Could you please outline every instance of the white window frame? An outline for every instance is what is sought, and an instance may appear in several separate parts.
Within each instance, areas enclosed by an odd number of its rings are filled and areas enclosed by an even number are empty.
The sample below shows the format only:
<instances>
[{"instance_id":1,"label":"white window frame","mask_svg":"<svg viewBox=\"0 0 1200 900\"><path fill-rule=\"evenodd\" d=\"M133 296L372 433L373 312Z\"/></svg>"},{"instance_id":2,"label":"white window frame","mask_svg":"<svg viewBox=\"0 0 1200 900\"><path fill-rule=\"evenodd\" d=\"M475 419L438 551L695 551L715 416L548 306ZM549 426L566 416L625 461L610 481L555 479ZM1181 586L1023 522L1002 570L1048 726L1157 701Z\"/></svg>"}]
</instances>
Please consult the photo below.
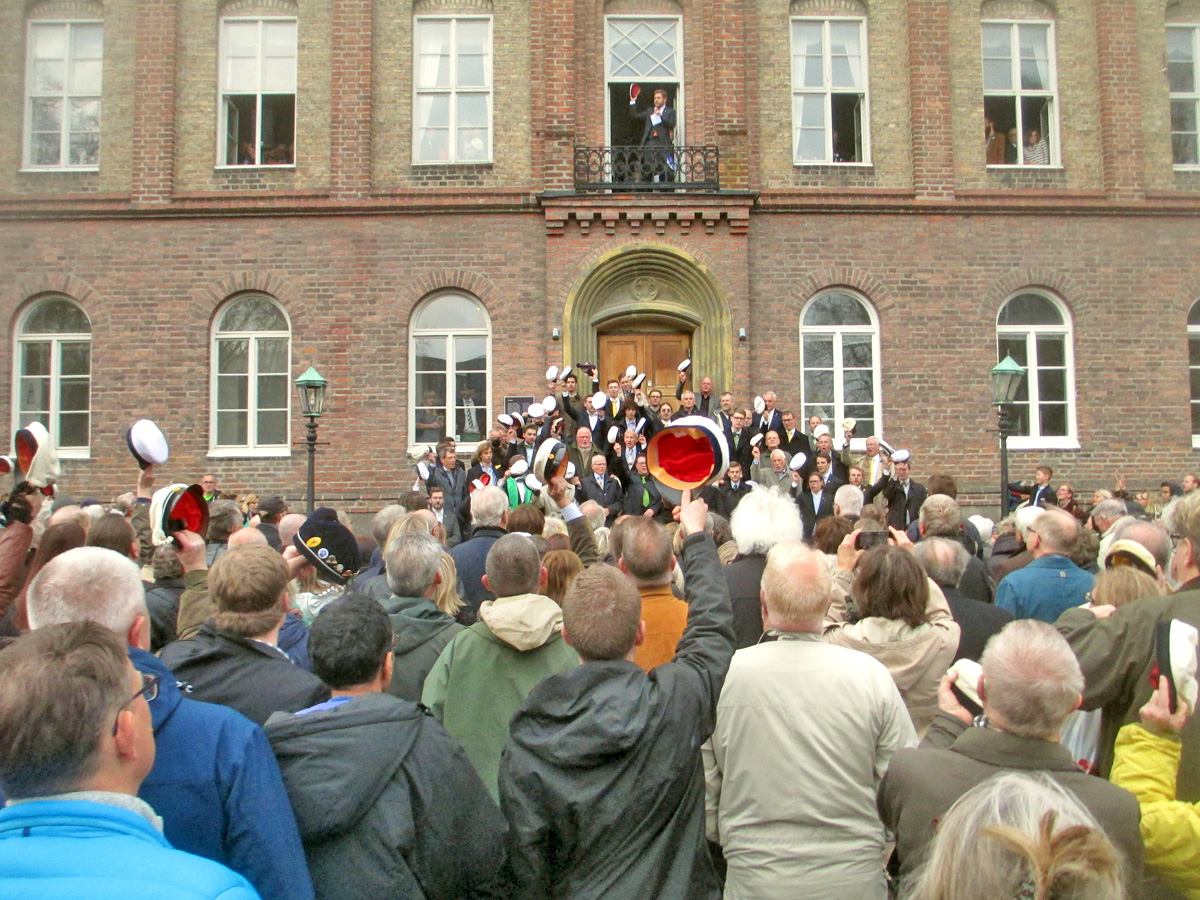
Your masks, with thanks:
<instances>
[{"instance_id":1,"label":"white window frame","mask_svg":"<svg viewBox=\"0 0 1200 900\"><path fill-rule=\"evenodd\" d=\"M287 457L291 455L291 432L293 389L291 374L292 364L292 323L286 309L273 298L264 293L255 291L229 298L219 306L213 318L210 330L210 382L209 401L210 417L209 458ZM287 383L285 393L286 399L287 442L283 444L259 444L257 440L258 342L263 339L285 339L287 343ZM248 340L247 385L247 443L243 445L218 445L219 383L219 344L221 340ZM268 300L279 310L287 324L287 331L220 331L220 324L230 307L248 297Z\"/></svg>"},{"instance_id":2,"label":"white window frame","mask_svg":"<svg viewBox=\"0 0 1200 900\"><path fill-rule=\"evenodd\" d=\"M14 376L12 380L12 420L13 432L29 423L21 420L20 395L23 356L22 345L29 343L47 343L51 344L50 361L50 391L48 416L49 420L48 431L56 448L57 455L63 459L90 459L90 436L93 413L91 402L92 367L91 356L92 333L43 332L34 334L25 334L26 324L34 312L44 303L54 301L65 301L76 307L90 323L90 318L82 307L70 298L60 294L43 298L32 304L21 314L14 333L13 350ZM61 355L62 344L85 342L89 344L88 379L88 443L82 446L64 447L60 445Z\"/></svg>"},{"instance_id":3,"label":"white window frame","mask_svg":"<svg viewBox=\"0 0 1200 900\"><path fill-rule=\"evenodd\" d=\"M793 165L798 167L830 165L845 166L871 166L869 71L869 54L867 20L863 17L792 16L790 20L789 31L791 72L792 122L791 139ZM860 31L860 53L862 74L861 105L862 159L854 161L834 161L832 95L837 94L851 94L856 92L833 87L831 25L835 23L858 23ZM823 84L820 88L803 86L796 83L795 61L796 57L795 28L796 23L822 23ZM823 97L825 148L824 159L804 159L797 156L800 123L797 119L796 98L810 95Z\"/></svg>"},{"instance_id":4,"label":"white window frame","mask_svg":"<svg viewBox=\"0 0 1200 900\"><path fill-rule=\"evenodd\" d=\"M1169 109L1176 103L1191 102L1198 131L1196 135L1197 145L1197 163L1174 163L1174 149L1172 145L1172 159L1175 170L1186 171L1200 171L1200 24L1192 23L1172 23L1167 24L1167 31L1182 31L1190 32L1191 41L1193 88L1192 92L1183 92L1171 91L1168 80ZM1168 57L1168 67L1172 64ZM1176 134L1172 126L1172 135Z\"/></svg>"},{"instance_id":5,"label":"white window frame","mask_svg":"<svg viewBox=\"0 0 1200 900\"><path fill-rule=\"evenodd\" d=\"M997 357L1001 338L1026 337L1026 360L1036 362L1026 366L1025 382L1028 386L1030 435L1013 435L1008 438L1008 448L1017 450L1032 449L1056 449L1071 450L1080 448L1077 427L1077 402L1073 340L1073 318L1069 309L1058 297L1046 291L1033 288L1022 288L1010 294L997 310L996 341ZM1036 340L1040 336L1063 336L1068 435L1040 435L1039 389L1037 368ZM1016 298L1029 293L1050 301L1062 315L1063 324L999 325L999 316L1007 304Z\"/></svg>"},{"instance_id":6,"label":"white window frame","mask_svg":"<svg viewBox=\"0 0 1200 900\"><path fill-rule=\"evenodd\" d=\"M413 74L412 161L415 166L445 165L466 166L493 165L495 153L494 100L494 46L495 40L494 17L490 15L430 15L413 17ZM451 26L450 86L445 88L434 87L424 88L420 86L419 28L423 22L449 22ZM486 158L458 160L457 122L458 100L459 94L482 95L486 96L488 145ZM486 22L488 26L488 37L485 67L485 87L461 87L457 85L458 66L458 23L464 21ZM450 97L448 128L448 155L446 159L424 159L420 157L421 141L419 123L419 99L426 95L446 95Z\"/></svg>"},{"instance_id":7,"label":"white window frame","mask_svg":"<svg viewBox=\"0 0 1200 900\"><path fill-rule=\"evenodd\" d=\"M840 287L834 287L818 291L806 302L801 310L799 322L800 400L797 414L799 426L807 432L808 413L805 400L805 380L807 368L804 357L804 340L806 336L829 335L833 336L834 412L832 422L826 421L835 447L841 447L843 439L840 423L845 418L844 377L842 338L848 334L871 334L872 361L874 436L884 438L880 343L880 323L874 304L865 296L855 291ZM804 321L811 307L821 298L835 293L846 294L865 308L870 319L870 325L805 326ZM867 434L856 433L849 444L852 452L865 452Z\"/></svg>"},{"instance_id":8,"label":"white window frame","mask_svg":"<svg viewBox=\"0 0 1200 900\"><path fill-rule=\"evenodd\" d=\"M1189 425L1191 421L1191 411L1200 405L1200 395L1191 391L1191 381L1192 373L1200 371L1200 364L1191 364L1191 351L1193 343L1200 344L1200 323L1194 324L1188 322L1187 329L1189 368L1188 366L1189 386ZM1200 449L1200 433L1193 430L1191 440L1193 449ZM1194 312L1200 308L1200 301L1196 301L1189 310L1188 319L1192 318Z\"/></svg>"},{"instance_id":9,"label":"white window frame","mask_svg":"<svg viewBox=\"0 0 1200 900\"><path fill-rule=\"evenodd\" d=\"M93 99L101 104L101 129L103 125L103 21L90 19L39 19L27 21L26 45L25 100L22 157L22 171L39 172L57 171L88 172L99 171L100 163L75 165L70 164L70 107L72 99ZM35 61L33 51L33 38L35 29L44 26L65 27L66 33L64 60L64 85L62 92L48 93L35 93L33 89ZM72 93L70 81L72 34L75 28L82 26L98 26L101 30L101 81L94 93ZM59 98L62 104L60 126L60 160L56 165L36 165L31 158L33 150L33 101L46 98Z\"/></svg>"},{"instance_id":10,"label":"white window frame","mask_svg":"<svg viewBox=\"0 0 1200 900\"><path fill-rule=\"evenodd\" d=\"M447 430L457 441L460 437L457 416L457 393L455 389L455 358L453 352L453 337L486 337L486 360L485 373L486 395L483 421L479 422L481 430L481 440L485 439L492 420L493 401L492 390L493 353L492 336L492 318L485 305L475 295L459 290L443 290L425 297L414 309L409 321L415 323L424 309L441 299L454 296L468 299L478 305L487 322L486 328L437 329L410 327L408 353L408 383L410 387L407 417L410 452L417 446L434 442L417 440L416 410L419 405L417 396L416 343L419 338L445 338L446 344L447 425L453 420L454 430Z\"/></svg>"},{"instance_id":11,"label":"white window frame","mask_svg":"<svg viewBox=\"0 0 1200 900\"><path fill-rule=\"evenodd\" d=\"M1016 169L1040 171L1062 168L1058 83L1057 78L1056 23L1052 20L1030 20L990 19L981 21L980 33L981 49L980 65L981 77L983 68L983 30L985 26L1009 26L1009 47L1011 68L1010 79L1012 88L1005 90L983 88L983 97L1014 97L1018 135L1022 143L1018 150L1018 162L1011 164L994 164L986 167L990 169ZM1020 71L1021 61L1018 28L1032 26L1047 27L1047 59L1050 88L1038 90L1021 88ZM1045 136L1049 143L1049 165L1024 163L1024 136L1027 129L1023 119L1022 100L1027 97L1049 97L1052 111L1050 118L1050 133Z\"/></svg>"},{"instance_id":12,"label":"white window frame","mask_svg":"<svg viewBox=\"0 0 1200 900\"><path fill-rule=\"evenodd\" d=\"M676 115L676 123L673 142L677 147L685 145L684 80L685 65L682 15L638 15L620 14L604 16L605 114L605 141L608 146L612 144L612 117L613 113L609 85L614 81L622 83L642 81L675 85L670 104ZM674 49L676 60L676 78L667 78L649 75L632 77L625 74L614 75L612 71L612 28L616 21L643 22L669 22L673 24L675 40Z\"/></svg>"},{"instance_id":13,"label":"white window frame","mask_svg":"<svg viewBox=\"0 0 1200 900\"><path fill-rule=\"evenodd\" d=\"M298 127L299 25L296 16L229 16L220 18L219 32L217 94L217 125L216 168L225 170L292 169L296 167ZM295 24L297 32L294 56L297 72L292 86L293 106L293 130L292 163L263 163L261 158L254 164L227 164L228 120L225 96L254 94L256 98L256 110L254 144L257 152L261 155L263 119L263 97L265 93L272 95L288 93L263 91L263 69L266 57L264 45L263 25L273 22L290 22ZM228 73L226 55L226 27L228 23L258 23L258 90L252 91L228 88L226 82Z\"/></svg>"}]
</instances>

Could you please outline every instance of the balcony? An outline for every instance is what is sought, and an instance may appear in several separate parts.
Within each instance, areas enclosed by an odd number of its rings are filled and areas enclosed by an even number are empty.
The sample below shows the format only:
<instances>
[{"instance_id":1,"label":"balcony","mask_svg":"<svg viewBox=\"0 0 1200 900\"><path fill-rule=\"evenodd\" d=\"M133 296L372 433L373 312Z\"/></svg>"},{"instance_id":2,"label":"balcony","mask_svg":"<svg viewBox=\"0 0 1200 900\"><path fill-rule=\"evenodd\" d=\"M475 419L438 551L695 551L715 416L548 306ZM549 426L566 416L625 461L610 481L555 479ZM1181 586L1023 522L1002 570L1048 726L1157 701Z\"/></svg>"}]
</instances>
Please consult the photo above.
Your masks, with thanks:
<instances>
[{"instance_id":1,"label":"balcony","mask_svg":"<svg viewBox=\"0 0 1200 900\"><path fill-rule=\"evenodd\" d=\"M716 146L675 147L666 154L661 147L622 146L590 147L576 146L574 150L574 189L578 192L711 192L719 190L719 152Z\"/></svg>"}]
</instances>

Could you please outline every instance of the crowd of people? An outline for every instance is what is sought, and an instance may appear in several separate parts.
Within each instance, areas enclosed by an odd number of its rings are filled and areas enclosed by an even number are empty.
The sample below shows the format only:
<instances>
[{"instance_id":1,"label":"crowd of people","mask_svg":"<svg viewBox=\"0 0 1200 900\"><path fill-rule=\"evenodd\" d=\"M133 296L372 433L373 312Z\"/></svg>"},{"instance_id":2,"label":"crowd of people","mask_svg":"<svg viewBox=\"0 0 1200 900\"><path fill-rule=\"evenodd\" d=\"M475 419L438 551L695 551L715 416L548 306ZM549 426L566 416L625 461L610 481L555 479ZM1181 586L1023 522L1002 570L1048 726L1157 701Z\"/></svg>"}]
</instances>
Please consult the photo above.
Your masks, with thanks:
<instances>
[{"instance_id":1,"label":"crowd of people","mask_svg":"<svg viewBox=\"0 0 1200 900\"><path fill-rule=\"evenodd\" d=\"M304 899L348 898L838 898L944 900L1200 896L1200 729L1193 718L1200 590L1200 478L1190 475L1140 499L1119 482L1086 509L1046 465L1011 488L1020 505L1000 523L962 513L952 473L916 478L920 460L871 436L852 454L853 423L800 422L768 392L746 409L681 370L676 409L630 373L580 396L580 374L551 371L548 398L524 415L503 415L467 459L450 437L414 453L414 484L358 532L347 514L326 506L301 516L279 495L225 497L211 472L196 485L204 531L178 528L153 464L141 468L133 490L110 503L82 502L19 478L0 507L0 794L0 896ZM682 416L707 416L723 434L729 460L708 484L674 494L658 476L649 444ZM566 471L547 471L543 444L566 443Z\"/></svg>"}]
</instances>

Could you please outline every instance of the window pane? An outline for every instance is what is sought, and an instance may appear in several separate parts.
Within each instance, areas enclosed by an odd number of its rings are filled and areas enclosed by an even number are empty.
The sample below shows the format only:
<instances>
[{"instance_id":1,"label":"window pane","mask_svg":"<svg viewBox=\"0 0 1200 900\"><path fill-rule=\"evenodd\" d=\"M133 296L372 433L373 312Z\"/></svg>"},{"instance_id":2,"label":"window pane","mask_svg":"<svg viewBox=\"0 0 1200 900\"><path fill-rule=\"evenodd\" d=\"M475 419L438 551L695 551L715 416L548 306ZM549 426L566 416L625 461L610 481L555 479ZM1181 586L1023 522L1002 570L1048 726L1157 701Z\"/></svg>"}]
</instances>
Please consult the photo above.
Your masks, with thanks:
<instances>
[{"instance_id":1,"label":"window pane","mask_svg":"<svg viewBox=\"0 0 1200 900\"><path fill-rule=\"evenodd\" d=\"M418 24L417 50L417 88L449 88L451 84L451 22L444 20L424 20Z\"/></svg>"},{"instance_id":2,"label":"window pane","mask_svg":"<svg viewBox=\"0 0 1200 900\"><path fill-rule=\"evenodd\" d=\"M416 316L412 327L417 329L442 330L455 330L484 329L488 327L488 318L481 305L476 301L462 295L448 294L438 297L422 306Z\"/></svg>"},{"instance_id":3,"label":"window pane","mask_svg":"<svg viewBox=\"0 0 1200 900\"><path fill-rule=\"evenodd\" d=\"M420 372L444 372L446 367L446 339L442 337L423 337L415 340L415 371Z\"/></svg>"},{"instance_id":4,"label":"window pane","mask_svg":"<svg viewBox=\"0 0 1200 900\"><path fill-rule=\"evenodd\" d=\"M64 379L60 382L59 395L59 409L65 412L87 411L89 407L89 379Z\"/></svg>"},{"instance_id":5,"label":"window pane","mask_svg":"<svg viewBox=\"0 0 1200 900\"><path fill-rule=\"evenodd\" d=\"M22 414L38 412L47 412L50 407L50 378L20 378L20 387L19 407Z\"/></svg>"},{"instance_id":6,"label":"window pane","mask_svg":"<svg viewBox=\"0 0 1200 900\"><path fill-rule=\"evenodd\" d=\"M1172 101L1170 105L1172 132L1195 132L1197 128L1196 102L1189 100Z\"/></svg>"},{"instance_id":7,"label":"window pane","mask_svg":"<svg viewBox=\"0 0 1200 900\"><path fill-rule=\"evenodd\" d=\"M1175 93L1191 93L1195 91L1194 64L1190 61L1187 62L1169 62L1167 67L1169 91Z\"/></svg>"},{"instance_id":8,"label":"window pane","mask_svg":"<svg viewBox=\"0 0 1200 900\"><path fill-rule=\"evenodd\" d=\"M834 88L861 88L863 84L862 74L860 37L861 31L858 23L842 22L835 22L830 25L831 41L832 83Z\"/></svg>"},{"instance_id":9,"label":"window pane","mask_svg":"<svg viewBox=\"0 0 1200 900\"><path fill-rule=\"evenodd\" d=\"M286 376L272 375L259 375L258 380L258 386L257 405L260 410L279 409L286 409L288 396L288 384Z\"/></svg>"},{"instance_id":10,"label":"window pane","mask_svg":"<svg viewBox=\"0 0 1200 900\"><path fill-rule=\"evenodd\" d=\"M475 372L461 373L456 376L457 395L459 406L464 405L464 401L469 399L472 405L479 406L486 400L486 371Z\"/></svg>"},{"instance_id":11,"label":"window pane","mask_svg":"<svg viewBox=\"0 0 1200 900\"><path fill-rule=\"evenodd\" d=\"M248 443L247 426L248 419L245 411L232 411L228 412L219 412L217 419L217 444L224 446L244 446Z\"/></svg>"},{"instance_id":12,"label":"window pane","mask_svg":"<svg viewBox=\"0 0 1200 900\"><path fill-rule=\"evenodd\" d=\"M48 376L50 372L51 346L49 342L25 342L21 343L22 351L22 375L31 376Z\"/></svg>"},{"instance_id":13,"label":"window pane","mask_svg":"<svg viewBox=\"0 0 1200 900\"><path fill-rule=\"evenodd\" d=\"M1065 338L1061 336L1040 336L1036 338L1037 348L1038 367L1047 367L1051 366L1060 367L1066 365L1065 352Z\"/></svg>"},{"instance_id":14,"label":"window pane","mask_svg":"<svg viewBox=\"0 0 1200 900\"><path fill-rule=\"evenodd\" d=\"M244 410L248 408L248 376L219 375L217 405L219 410Z\"/></svg>"},{"instance_id":15,"label":"window pane","mask_svg":"<svg viewBox=\"0 0 1200 900\"><path fill-rule=\"evenodd\" d=\"M31 121L32 129L37 132L53 132L57 135L61 130L62 101L57 99L39 99L33 101L31 105L32 116Z\"/></svg>"},{"instance_id":16,"label":"window pane","mask_svg":"<svg viewBox=\"0 0 1200 900\"><path fill-rule=\"evenodd\" d=\"M805 369L829 369L833 367L833 336L821 335L804 335L803 340L803 359Z\"/></svg>"},{"instance_id":17,"label":"window pane","mask_svg":"<svg viewBox=\"0 0 1200 900\"><path fill-rule=\"evenodd\" d=\"M1063 317L1057 306L1047 298L1037 294L1021 294L1008 301L1000 311L998 321L999 325L1063 324Z\"/></svg>"},{"instance_id":18,"label":"window pane","mask_svg":"<svg viewBox=\"0 0 1200 900\"><path fill-rule=\"evenodd\" d=\"M59 24L37 24L32 27L33 45L33 55L35 59L64 59L67 54L67 26Z\"/></svg>"},{"instance_id":19,"label":"window pane","mask_svg":"<svg viewBox=\"0 0 1200 900\"><path fill-rule=\"evenodd\" d=\"M1051 89L1049 68L1048 27L1041 25L1019 25L1018 32L1020 45L1022 89L1047 90Z\"/></svg>"},{"instance_id":20,"label":"window pane","mask_svg":"<svg viewBox=\"0 0 1200 900\"><path fill-rule=\"evenodd\" d=\"M998 342L998 362L1003 361L1006 356L1011 356L1016 363L1023 367L1028 367L1026 340L1024 336L1001 336Z\"/></svg>"},{"instance_id":21,"label":"window pane","mask_svg":"<svg viewBox=\"0 0 1200 900\"><path fill-rule=\"evenodd\" d=\"M30 164L36 166L43 166L58 165L61 155L61 138L59 133L51 134L36 134L32 136L31 145L31 155Z\"/></svg>"},{"instance_id":22,"label":"window pane","mask_svg":"<svg viewBox=\"0 0 1200 900\"><path fill-rule=\"evenodd\" d=\"M848 334L843 336L843 366L847 368L863 368L870 369L872 365L872 336L868 334L859 335Z\"/></svg>"},{"instance_id":23,"label":"window pane","mask_svg":"<svg viewBox=\"0 0 1200 900\"><path fill-rule=\"evenodd\" d=\"M1196 302L1189 310L1187 324L1190 325L1200 325L1200 302Z\"/></svg>"},{"instance_id":24,"label":"window pane","mask_svg":"<svg viewBox=\"0 0 1200 900\"><path fill-rule=\"evenodd\" d=\"M1193 403L1191 407L1192 419L1192 434L1200 434L1200 404Z\"/></svg>"},{"instance_id":25,"label":"window pane","mask_svg":"<svg viewBox=\"0 0 1200 900\"><path fill-rule=\"evenodd\" d=\"M1038 385L1039 399L1043 401L1066 401L1066 374L1064 370L1054 369L1050 370L1038 369Z\"/></svg>"},{"instance_id":26,"label":"window pane","mask_svg":"<svg viewBox=\"0 0 1200 900\"><path fill-rule=\"evenodd\" d=\"M1195 399L1200 399L1200 369L1191 369L1189 373L1190 379L1190 386L1191 396Z\"/></svg>"},{"instance_id":27,"label":"window pane","mask_svg":"<svg viewBox=\"0 0 1200 900\"><path fill-rule=\"evenodd\" d=\"M823 60L823 23L819 21L802 21L793 23L793 86L824 87Z\"/></svg>"},{"instance_id":28,"label":"window pane","mask_svg":"<svg viewBox=\"0 0 1200 900\"><path fill-rule=\"evenodd\" d=\"M417 116L419 141L418 158L423 161L449 160L449 121L450 95L422 95L417 98Z\"/></svg>"},{"instance_id":29,"label":"window pane","mask_svg":"<svg viewBox=\"0 0 1200 900\"><path fill-rule=\"evenodd\" d=\"M444 373L426 373L416 375L416 397L420 400L421 407L439 407L444 408L446 404L446 378Z\"/></svg>"},{"instance_id":30,"label":"window pane","mask_svg":"<svg viewBox=\"0 0 1200 900\"><path fill-rule=\"evenodd\" d=\"M259 90L259 62L259 23L255 21L238 22L226 20L222 47L224 56L224 89L232 91L246 91L255 92Z\"/></svg>"},{"instance_id":31,"label":"window pane","mask_svg":"<svg viewBox=\"0 0 1200 900\"><path fill-rule=\"evenodd\" d=\"M982 45L984 90L1008 90L1012 89L1011 38L1011 28L1007 25L986 24L982 25Z\"/></svg>"},{"instance_id":32,"label":"window pane","mask_svg":"<svg viewBox=\"0 0 1200 900\"><path fill-rule=\"evenodd\" d=\"M804 374L804 402L812 404L832 404L834 400L834 373L830 371L816 371L805 369Z\"/></svg>"},{"instance_id":33,"label":"window pane","mask_svg":"<svg viewBox=\"0 0 1200 900\"><path fill-rule=\"evenodd\" d=\"M835 291L824 294L811 304L805 314L803 323L805 327L837 325L871 325L870 315L861 302L851 295Z\"/></svg>"},{"instance_id":34,"label":"window pane","mask_svg":"<svg viewBox=\"0 0 1200 900\"><path fill-rule=\"evenodd\" d=\"M871 403L873 399L873 378L870 371L860 370L844 371L843 378L843 402L850 403Z\"/></svg>"},{"instance_id":35,"label":"window pane","mask_svg":"<svg viewBox=\"0 0 1200 900\"><path fill-rule=\"evenodd\" d=\"M272 411L260 411L257 416L257 437L256 442L258 446L273 445L285 445L288 439L287 430L287 411Z\"/></svg>"},{"instance_id":36,"label":"window pane","mask_svg":"<svg viewBox=\"0 0 1200 900\"><path fill-rule=\"evenodd\" d=\"M91 333L87 317L79 307L69 301L61 299L53 299L41 302L25 319L22 328L22 334L42 334Z\"/></svg>"},{"instance_id":37,"label":"window pane","mask_svg":"<svg viewBox=\"0 0 1200 900\"><path fill-rule=\"evenodd\" d=\"M37 93L61 93L64 88L65 80L64 76L65 66L64 60L35 60L33 67L32 92Z\"/></svg>"},{"instance_id":38,"label":"window pane","mask_svg":"<svg viewBox=\"0 0 1200 900\"><path fill-rule=\"evenodd\" d=\"M90 372L90 342L70 342L60 344L60 367L62 376L88 376Z\"/></svg>"},{"instance_id":39,"label":"window pane","mask_svg":"<svg viewBox=\"0 0 1200 900\"><path fill-rule=\"evenodd\" d=\"M220 321L219 330L224 332L265 331L288 331L287 319L276 305L264 297L251 296L238 299L229 304Z\"/></svg>"},{"instance_id":40,"label":"window pane","mask_svg":"<svg viewBox=\"0 0 1200 900\"><path fill-rule=\"evenodd\" d=\"M461 371L486 371L486 337L455 337L456 370Z\"/></svg>"},{"instance_id":41,"label":"window pane","mask_svg":"<svg viewBox=\"0 0 1200 900\"><path fill-rule=\"evenodd\" d=\"M1044 436L1064 436L1068 434L1067 425L1067 408L1065 404L1044 404L1039 404L1040 426L1040 434Z\"/></svg>"},{"instance_id":42,"label":"window pane","mask_svg":"<svg viewBox=\"0 0 1200 900\"><path fill-rule=\"evenodd\" d=\"M289 364L287 350L287 339L261 339L257 340L258 352L257 370L261 374L287 374L289 370Z\"/></svg>"},{"instance_id":43,"label":"window pane","mask_svg":"<svg viewBox=\"0 0 1200 900\"><path fill-rule=\"evenodd\" d=\"M101 90L102 60L77 60L71 62L70 91L75 94L99 94Z\"/></svg>"},{"instance_id":44,"label":"window pane","mask_svg":"<svg viewBox=\"0 0 1200 900\"><path fill-rule=\"evenodd\" d=\"M63 447L75 447L88 446L89 415L86 411L81 413L64 413L59 416L59 444Z\"/></svg>"},{"instance_id":45,"label":"window pane","mask_svg":"<svg viewBox=\"0 0 1200 900\"><path fill-rule=\"evenodd\" d=\"M1190 337L1188 342L1189 356L1189 365L1196 367L1200 367L1200 338L1194 337ZM1197 395L1197 399L1200 399L1200 395Z\"/></svg>"},{"instance_id":46,"label":"window pane","mask_svg":"<svg viewBox=\"0 0 1200 900\"><path fill-rule=\"evenodd\" d=\"M249 363L248 340L242 339L240 340L222 340L218 342L218 374L245 374L249 372Z\"/></svg>"},{"instance_id":47,"label":"window pane","mask_svg":"<svg viewBox=\"0 0 1200 900\"><path fill-rule=\"evenodd\" d=\"M77 60L98 60L102 58L103 48L103 26L99 24L77 24L72 27L71 33L73 58Z\"/></svg>"},{"instance_id":48,"label":"window pane","mask_svg":"<svg viewBox=\"0 0 1200 900\"><path fill-rule=\"evenodd\" d=\"M457 82L459 87L483 87L487 85L487 57L490 51L489 22L465 20L458 23L458 63Z\"/></svg>"},{"instance_id":49,"label":"window pane","mask_svg":"<svg viewBox=\"0 0 1200 900\"><path fill-rule=\"evenodd\" d=\"M800 95L793 97L793 119L797 131L795 159L823 161L826 157L825 146L824 111L825 95Z\"/></svg>"},{"instance_id":50,"label":"window pane","mask_svg":"<svg viewBox=\"0 0 1200 900\"><path fill-rule=\"evenodd\" d=\"M1172 134L1172 142L1173 164L1178 165L1195 165L1198 161L1198 143L1196 134Z\"/></svg>"}]
</instances>

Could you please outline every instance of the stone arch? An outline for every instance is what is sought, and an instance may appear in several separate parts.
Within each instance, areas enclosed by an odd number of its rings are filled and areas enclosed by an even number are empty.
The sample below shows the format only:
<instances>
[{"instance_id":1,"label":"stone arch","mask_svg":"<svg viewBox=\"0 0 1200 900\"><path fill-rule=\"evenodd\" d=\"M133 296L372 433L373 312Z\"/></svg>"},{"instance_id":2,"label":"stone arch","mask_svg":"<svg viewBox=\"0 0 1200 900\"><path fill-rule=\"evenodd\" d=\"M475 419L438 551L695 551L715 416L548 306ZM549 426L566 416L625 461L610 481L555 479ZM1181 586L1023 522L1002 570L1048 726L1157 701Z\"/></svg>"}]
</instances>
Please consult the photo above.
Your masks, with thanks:
<instances>
[{"instance_id":1,"label":"stone arch","mask_svg":"<svg viewBox=\"0 0 1200 900\"><path fill-rule=\"evenodd\" d=\"M459 269L440 269L427 272L416 279L412 279L398 295L403 321L397 323L407 332L408 322L414 309L421 301L437 292L456 290L469 294L480 301L494 324L497 316L497 308L502 300L501 294L494 284L483 274Z\"/></svg>"},{"instance_id":2,"label":"stone arch","mask_svg":"<svg viewBox=\"0 0 1200 900\"><path fill-rule=\"evenodd\" d=\"M11 291L13 301L9 327L10 334L14 333L18 322L32 304L52 295L63 296L82 308L92 324L93 330L108 323L108 312L101 304L101 298L89 283L74 275L64 274L37 277L15 283Z\"/></svg>"},{"instance_id":3,"label":"stone arch","mask_svg":"<svg viewBox=\"0 0 1200 900\"><path fill-rule=\"evenodd\" d=\"M791 0L789 11L791 16L867 16L868 8L866 0Z\"/></svg>"},{"instance_id":4,"label":"stone arch","mask_svg":"<svg viewBox=\"0 0 1200 900\"><path fill-rule=\"evenodd\" d=\"M1006 18L1039 20L1056 18L1057 6L1055 0L985 0L981 4L981 19L1002 19Z\"/></svg>"},{"instance_id":5,"label":"stone arch","mask_svg":"<svg viewBox=\"0 0 1200 900\"><path fill-rule=\"evenodd\" d=\"M800 280L786 300L786 308L797 320L802 310L817 293L841 287L846 288L868 299L880 315L892 308L895 302L892 294L885 284L873 275L853 267L829 267L813 271Z\"/></svg>"},{"instance_id":6,"label":"stone arch","mask_svg":"<svg viewBox=\"0 0 1200 900\"><path fill-rule=\"evenodd\" d=\"M692 333L692 356L696 370L708 374L718 386L732 384L732 319L727 295L712 270L688 252L670 245L639 243L612 250L595 258L575 282L568 295L563 314L564 359L573 360L598 358L598 329L623 316L651 317L671 322Z\"/></svg>"},{"instance_id":7,"label":"stone arch","mask_svg":"<svg viewBox=\"0 0 1200 900\"><path fill-rule=\"evenodd\" d=\"M1014 269L999 279L984 293L978 313L994 323L1001 306L1015 294L1025 289L1046 291L1056 296L1070 313L1073 319L1077 316L1078 306L1083 298L1083 292L1069 277L1062 273L1035 267Z\"/></svg>"},{"instance_id":8,"label":"stone arch","mask_svg":"<svg viewBox=\"0 0 1200 900\"><path fill-rule=\"evenodd\" d=\"M211 328L214 315L220 306L235 295L250 292L262 293L276 300L284 310L290 321L294 317L295 306L300 298L300 291L280 274L264 270L255 269L222 277L202 287L195 303L188 305L194 317L193 326L207 329Z\"/></svg>"},{"instance_id":9,"label":"stone arch","mask_svg":"<svg viewBox=\"0 0 1200 900\"><path fill-rule=\"evenodd\" d=\"M1168 0L1165 9L1165 18L1168 23L1176 22L1187 23L1194 23L1200 20L1200 0Z\"/></svg>"}]
</instances>

